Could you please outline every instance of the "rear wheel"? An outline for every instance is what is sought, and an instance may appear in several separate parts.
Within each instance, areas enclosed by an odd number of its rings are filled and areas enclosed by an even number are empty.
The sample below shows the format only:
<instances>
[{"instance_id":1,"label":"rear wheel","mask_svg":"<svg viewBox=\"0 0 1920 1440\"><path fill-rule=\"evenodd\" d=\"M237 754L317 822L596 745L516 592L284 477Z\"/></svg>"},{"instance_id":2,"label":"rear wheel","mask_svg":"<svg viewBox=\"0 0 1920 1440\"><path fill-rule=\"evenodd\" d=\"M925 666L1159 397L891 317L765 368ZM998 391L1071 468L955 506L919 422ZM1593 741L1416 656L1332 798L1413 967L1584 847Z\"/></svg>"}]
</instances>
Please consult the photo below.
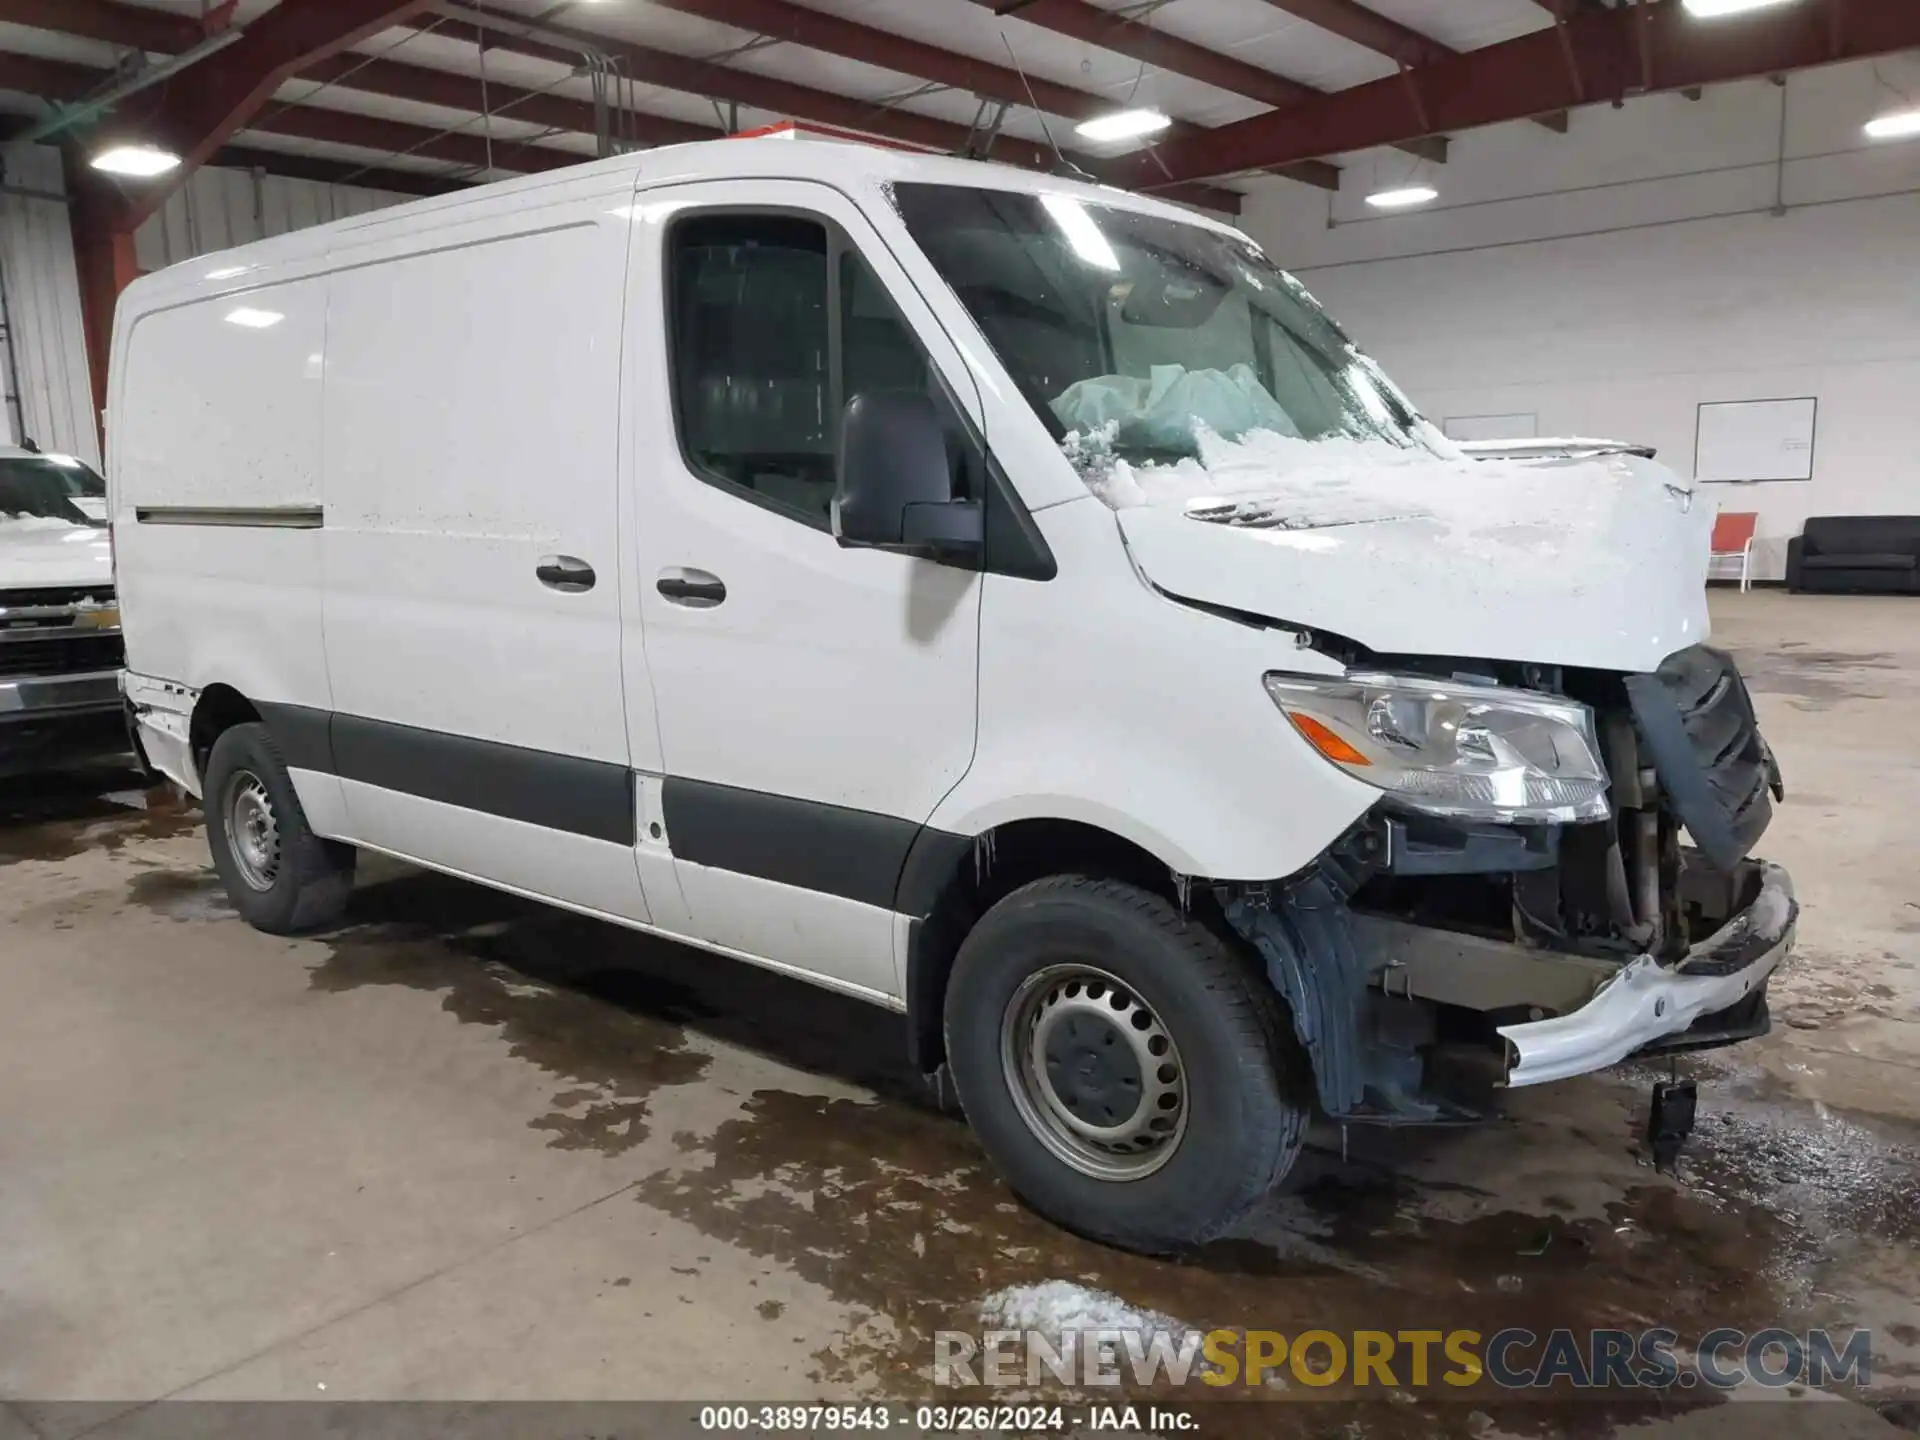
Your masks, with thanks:
<instances>
[{"instance_id":1,"label":"rear wheel","mask_svg":"<svg viewBox=\"0 0 1920 1440\"><path fill-rule=\"evenodd\" d=\"M258 722L230 726L214 743L203 776L206 826L213 863L235 908L251 924L267 933L284 934L326 926L342 914L352 887L356 851L352 847L316 837L308 825L284 761L268 730Z\"/></svg>"},{"instance_id":2,"label":"rear wheel","mask_svg":"<svg viewBox=\"0 0 1920 1440\"><path fill-rule=\"evenodd\" d=\"M1276 998L1262 975L1229 943L1149 891L1113 881L1067 876L1034 882L997 903L970 933L957 958L945 1005L947 1052L958 1094L983 1145L1014 1189L1035 1208L1071 1230L1127 1248L1160 1253L1199 1244L1227 1230L1286 1173L1298 1151L1310 1111L1309 1094Z\"/></svg>"}]
</instances>

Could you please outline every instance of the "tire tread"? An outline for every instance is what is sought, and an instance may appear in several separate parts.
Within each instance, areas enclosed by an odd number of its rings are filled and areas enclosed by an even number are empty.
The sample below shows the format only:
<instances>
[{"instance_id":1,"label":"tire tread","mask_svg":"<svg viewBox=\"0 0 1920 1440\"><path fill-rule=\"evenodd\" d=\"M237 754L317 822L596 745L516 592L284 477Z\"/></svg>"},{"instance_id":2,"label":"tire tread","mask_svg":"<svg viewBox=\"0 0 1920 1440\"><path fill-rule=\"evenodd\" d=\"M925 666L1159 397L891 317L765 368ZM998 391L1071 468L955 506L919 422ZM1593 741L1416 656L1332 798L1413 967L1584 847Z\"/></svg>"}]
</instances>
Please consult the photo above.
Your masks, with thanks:
<instances>
[{"instance_id":1,"label":"tire tread","mask_svg":"<svg viewBox=\"0 0 1920 1440\"><path fill-rule=\"evenodd\" d=\"M1063 874L1032 881L1007 895L994 909L1064 898L1115 912L1157 933L1192 971L1211 998L1216 1015L1228 1028L1226 1039L1239 1073L1241 1097L1255 1101L1247 1118L1244 1156L1256 1162L1242 1173L1230 1197L1196 1229L1177 1237L1122 1226L1073 1224L1091 1237L1137 1250L1162 1251L1218 1238L1257 1206L1293 1165L1311 1115L1311 1105L1291 1101L1302 1066L1280 1002L1255 964L1212 928L1179 910L1163 896L1119 880L1083 874ZM947 1016L948 1055L953 1056L952 1011Z\"/></svg>"}]
</instances>

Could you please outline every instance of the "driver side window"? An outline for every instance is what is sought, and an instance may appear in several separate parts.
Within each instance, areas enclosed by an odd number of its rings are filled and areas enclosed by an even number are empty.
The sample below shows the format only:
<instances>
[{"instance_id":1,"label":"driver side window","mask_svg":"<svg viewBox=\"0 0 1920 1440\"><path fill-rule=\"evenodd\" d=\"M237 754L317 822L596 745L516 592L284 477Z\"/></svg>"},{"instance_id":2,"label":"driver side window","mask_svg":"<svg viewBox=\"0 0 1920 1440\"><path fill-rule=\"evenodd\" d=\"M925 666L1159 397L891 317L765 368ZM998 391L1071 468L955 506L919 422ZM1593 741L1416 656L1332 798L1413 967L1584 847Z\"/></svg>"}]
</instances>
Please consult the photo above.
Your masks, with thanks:
<instances>
[{"instance_id":1,"label":"driver side window","mask_svg":"<svg viewBox=\"0 0 1920 1440\"><path fill-rule=\"evenodd\" d=\"M685 458L699 478L818 528L827 528L835 486L841 413L852 396L892 388L940 395L924 353L871 269L845 241L822 222L790 214L702 212L680 220L668 235L669 357L676 418Z\"/></svg>"}]
</instances>

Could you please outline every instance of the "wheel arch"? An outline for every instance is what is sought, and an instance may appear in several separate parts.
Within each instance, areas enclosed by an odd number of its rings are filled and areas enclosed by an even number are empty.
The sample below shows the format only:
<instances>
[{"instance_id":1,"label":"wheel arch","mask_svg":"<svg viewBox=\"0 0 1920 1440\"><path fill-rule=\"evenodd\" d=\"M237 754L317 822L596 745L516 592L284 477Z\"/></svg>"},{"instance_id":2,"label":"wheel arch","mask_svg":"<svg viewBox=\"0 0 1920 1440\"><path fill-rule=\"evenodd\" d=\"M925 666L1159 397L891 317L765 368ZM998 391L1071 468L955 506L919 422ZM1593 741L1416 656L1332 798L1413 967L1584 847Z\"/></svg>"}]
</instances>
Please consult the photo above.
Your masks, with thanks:
<instances>
[{"instance_id":1,"label":"wheel arch","mask_svg":"<svg viewBox=\"0 0 1920 1440\"><path fill-rule=\"evenodd\" d=\"M1177 866L1132 838L1087 821L1054 817L1028 817L997 825L969 837L925 829L911 848L902 872L900 909L914 915L906 957L904 987L908 1018L910 1060L924 1073L933 1074L945 1059L942 1019L947 985L961 944L975 923L1001 898L1033 880L1065 873L1125 881L1178 902L1212 907L1211 895L1189 894Z\"/></svg>"},{"instance_id":2,"label":"wheel arch","mask_svg":"<svg viewBox=\"0 0 1920 1440\"><path fill-rule=\"evenodd\" d=\"M233 686L217 682L200 690L189 723L189 750L196 776L204 783L208 757L221 734L239 724L262 721L261 713L254 703Z\"/></svg>"}]
</instances>

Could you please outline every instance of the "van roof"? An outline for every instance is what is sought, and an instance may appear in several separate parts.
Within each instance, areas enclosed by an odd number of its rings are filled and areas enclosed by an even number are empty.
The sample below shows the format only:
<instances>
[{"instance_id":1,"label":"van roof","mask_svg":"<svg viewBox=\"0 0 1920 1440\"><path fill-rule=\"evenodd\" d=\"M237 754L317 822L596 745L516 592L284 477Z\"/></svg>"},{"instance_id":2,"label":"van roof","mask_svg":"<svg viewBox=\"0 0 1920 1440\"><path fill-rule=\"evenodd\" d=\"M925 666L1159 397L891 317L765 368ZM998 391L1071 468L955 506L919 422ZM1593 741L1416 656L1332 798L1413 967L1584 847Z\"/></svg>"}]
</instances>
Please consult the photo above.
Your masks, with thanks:
<instances>
[{"instance_id":1,"label":"van roof","mask_svg":"<svg viewBox=\"0 0 1920 1440\"><path fill-rule=\"evenodd\" d=\"M247 271L320 260L341 239L373 239L371 232L437 212L453 213L497 205L515 196L582 187L592 190L624 189L627 178L640 187L729 179L810 179L849 189L912 181L1041 194L1060 194L1230 230L1210 216L1143 194L1005 165L913 151L799 130L659 147L366 212L227 250L200 255L136 280L128 291L136 309L238 280Z\"/></svg>"}]
</instances>

